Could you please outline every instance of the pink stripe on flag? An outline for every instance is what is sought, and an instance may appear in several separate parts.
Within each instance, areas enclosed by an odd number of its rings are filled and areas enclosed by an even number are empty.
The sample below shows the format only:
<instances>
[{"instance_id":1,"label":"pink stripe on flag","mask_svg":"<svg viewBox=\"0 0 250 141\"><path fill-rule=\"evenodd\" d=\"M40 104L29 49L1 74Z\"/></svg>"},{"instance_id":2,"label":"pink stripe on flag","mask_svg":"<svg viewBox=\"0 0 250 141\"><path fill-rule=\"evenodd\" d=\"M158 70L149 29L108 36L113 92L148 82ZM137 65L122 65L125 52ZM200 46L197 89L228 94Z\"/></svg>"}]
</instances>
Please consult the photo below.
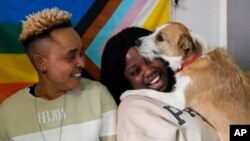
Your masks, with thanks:
<instances>
[{"instance_id":1,"label":"pink stripe on flag","mask_svg":"<svg viewBox=\"0 0 250 141\"><path fill-rule=\"evenodd\" d=\"M142 9L146 4L148 0L136 0L136 1L132 8L131 9L126 15L115 30L112 33L110 37L114 35L123 29L131 25L131 22L132 24L135 18L136 20L136 18Z\"/></svg>"}]
</instances>

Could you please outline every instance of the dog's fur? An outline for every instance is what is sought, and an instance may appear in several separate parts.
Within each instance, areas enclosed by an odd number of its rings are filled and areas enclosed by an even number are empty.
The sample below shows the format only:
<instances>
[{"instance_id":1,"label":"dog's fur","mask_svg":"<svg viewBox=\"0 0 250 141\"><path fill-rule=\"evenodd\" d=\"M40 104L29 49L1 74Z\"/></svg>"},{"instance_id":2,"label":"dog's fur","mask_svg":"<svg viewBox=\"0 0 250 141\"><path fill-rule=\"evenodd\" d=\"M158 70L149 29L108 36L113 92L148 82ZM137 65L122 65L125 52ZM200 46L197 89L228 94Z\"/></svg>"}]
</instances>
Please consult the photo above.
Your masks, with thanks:
<instances>
[{"instance_id":1,"label":"dog's fur","mask_svg":"<svg viewBox=\"0 0 250 141\"><path fill-rule=\"evenodd\" d=\"M169 62L170 67L176 72L176 82L175 89L169 93L158 92L153 90L148 90L142 89L139 95L147 96L153 98L181 109L188 107L193 109L197 112L211 124L216 128L220 136L222 141L229 141L229 125L234 124L250 124L250 79L246 78L248 74L241 71L227 51L221 48L215 48L209 51L207 51L204 40L192 33L181 23L172 22L163 25L157 28L154 33L148 36L140 38L137 42L139 53L151 60L157 57L160 57ZM193 58L197 54L201 56L195 60L190 64L182 68L181 66ZM122 97L122 98L128 95L133 95L134 91L126 91Z\"/></svg>"}]
</instances>

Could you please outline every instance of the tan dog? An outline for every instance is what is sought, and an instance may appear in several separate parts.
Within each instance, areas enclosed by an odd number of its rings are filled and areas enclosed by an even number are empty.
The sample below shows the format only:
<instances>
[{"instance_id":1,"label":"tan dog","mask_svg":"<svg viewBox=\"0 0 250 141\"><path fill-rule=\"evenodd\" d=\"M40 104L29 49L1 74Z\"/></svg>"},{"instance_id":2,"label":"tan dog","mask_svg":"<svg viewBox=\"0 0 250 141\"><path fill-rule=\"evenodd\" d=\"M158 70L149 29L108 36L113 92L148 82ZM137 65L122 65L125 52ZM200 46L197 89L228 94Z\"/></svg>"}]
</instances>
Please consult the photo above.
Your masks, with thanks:
<instances>
[{"instance_id":1,"label":"tan dog","mask_svg":"<svg viewBox=\"0 0 250 141\"><path fill-rule=\"evenodd\" d=\"M148 36L140 38L137 42L139 53L151 60L157 57L160 57L169 62L170 67L176 72L176 85L174 90L169 93L158 92L153 90L145 90L145 89L133 91L133 90L125 92L122 96L121 99L129 95L141 95L150 97L181 109L188 107L193 109L197 112L216 128L220 136L222 141L229 141L229 125L234 124L250 124L250 90L249 79L246 79L246 74L242 72L225 50L221 48L216 48L208 52L204 42L199 37L192 33L182 24L172 22L174 23L168 23L157 28L154 33Z\"/></svg>"}]
</instances>

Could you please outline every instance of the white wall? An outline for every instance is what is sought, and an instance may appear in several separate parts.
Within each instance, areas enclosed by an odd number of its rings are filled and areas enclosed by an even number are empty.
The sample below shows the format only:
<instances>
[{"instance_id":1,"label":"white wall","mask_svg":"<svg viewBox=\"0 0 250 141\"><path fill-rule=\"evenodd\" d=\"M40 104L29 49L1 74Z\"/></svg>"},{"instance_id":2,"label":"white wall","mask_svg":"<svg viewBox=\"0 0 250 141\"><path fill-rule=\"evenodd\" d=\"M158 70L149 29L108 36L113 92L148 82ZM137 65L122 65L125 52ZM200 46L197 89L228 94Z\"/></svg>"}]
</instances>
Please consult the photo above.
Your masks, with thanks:
<instances>
[{"instance_id":1,"label":"white wall","mask_svg":"<svg viewBox=\"0 0 250 141\"><path fill-rule=\"evenodd\" d=\"M172 7L172 21L176 21L180 22L184 24L190 29L195 32L199 34L206 40L207 40L209 46L216 46L225 47L226 49L227 43L227 14L226 16L227 10L227 0L179 0L179 6L176 8Z\"/></svg>"},{"instance_id":2,"label":"white wall","mask_svg":"<svg viewBox=\"0 0 250 141\"><path fill-rule=\"evenodd\" d=\"M249 42L250 40L250 30L249 26L250 24L250 16L249 12L250 2L249 0L229 0L227 1L228 5L228 16L227 20L228 30L228 49L231 53L243 71L250 71L250 57L249 52L250 54L250 46Z\"/></svg>"}]
</instances>

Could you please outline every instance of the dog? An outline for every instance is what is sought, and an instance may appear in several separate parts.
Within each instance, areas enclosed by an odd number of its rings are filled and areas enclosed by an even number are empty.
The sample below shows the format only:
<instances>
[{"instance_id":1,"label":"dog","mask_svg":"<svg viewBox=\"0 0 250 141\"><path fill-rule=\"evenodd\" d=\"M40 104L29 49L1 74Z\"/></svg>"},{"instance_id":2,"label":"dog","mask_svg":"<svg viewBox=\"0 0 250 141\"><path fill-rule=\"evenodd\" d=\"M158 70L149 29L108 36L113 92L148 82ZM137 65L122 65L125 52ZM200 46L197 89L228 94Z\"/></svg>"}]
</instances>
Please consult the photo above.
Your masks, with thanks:
<instances>
[{"instance_id":1,"label":"dog","mask_svg":"<svg viewBox=\"0 0 250 141\"><path fill-rule=\"evenodd\" d=\"M174 90L168 93L145 89L137 90L130 90L125 92L121 97L121 99L129 95L140 95L149 97L170 105L180 109L191 108L202 116L206 120L217 130L221 140L224 141L229 141L229 127L233 124L250 124L250 82L248 78L249 74L242 72L228 52L225 49L217 47L210 50L205 41L205 40L198 35L192 32L183 24L176 22L170 22L156 28L152 34L144 37L139 38L136 42L136 45L140 54L150 60L160 57L169 63L169 65L175 72L176 83L174 87Z\"/></svg>"}]
</instances>

